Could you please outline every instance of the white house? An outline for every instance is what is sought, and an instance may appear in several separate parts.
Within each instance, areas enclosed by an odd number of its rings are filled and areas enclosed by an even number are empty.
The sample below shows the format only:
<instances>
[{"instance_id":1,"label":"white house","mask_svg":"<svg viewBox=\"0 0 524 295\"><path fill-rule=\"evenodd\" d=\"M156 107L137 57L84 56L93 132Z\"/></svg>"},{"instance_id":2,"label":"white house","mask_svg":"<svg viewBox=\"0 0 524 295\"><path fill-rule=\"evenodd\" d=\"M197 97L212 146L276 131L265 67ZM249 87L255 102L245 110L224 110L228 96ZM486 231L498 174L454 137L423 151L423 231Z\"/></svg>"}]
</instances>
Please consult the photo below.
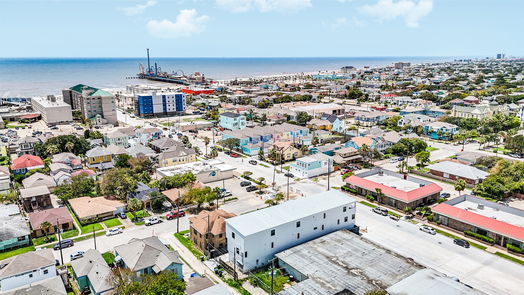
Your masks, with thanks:
<instances>
[{"instance_id":1,"label":"white house","mask_svg":"<svg viewBox=\"0 0 524 295\"><path fill-rule=\"evenodd\" d=\"M244 272L266 265L273 258L275 254L305 242L341 229L352 229L355 225L356 200L338 191L332 190L318 194L289 201L279 205L226 219L226 235L228 243L229 261L235 261L238 269Z\"/></svg>"},{"instance_id":2,"label":"white house","mask_svg":"<svg viewBox=\"0 0 524 295\"><path fill-rule=\"evenodd\" d=\"M304 157L297 159L295 164L290 164L290 171L294 176L302 178L308 178L315 177L321 175L326 174L330 171L333 172L333 159L329 156L325 154L321 153L314 154Z\"/></svg>"},{"instance_id":3,"label":"white house","mask_svg":"<svg viewBox=\"0 0 524 295\"><path fill-rule=\"evenodd\" d=\"M35 284L43 280L49 279L57 276L55 265L55 259L52 249L45 249L37 251L33 251L22 254L0 261L0 291L2 292L31 284Z\"/></svg>"}]
</instances>

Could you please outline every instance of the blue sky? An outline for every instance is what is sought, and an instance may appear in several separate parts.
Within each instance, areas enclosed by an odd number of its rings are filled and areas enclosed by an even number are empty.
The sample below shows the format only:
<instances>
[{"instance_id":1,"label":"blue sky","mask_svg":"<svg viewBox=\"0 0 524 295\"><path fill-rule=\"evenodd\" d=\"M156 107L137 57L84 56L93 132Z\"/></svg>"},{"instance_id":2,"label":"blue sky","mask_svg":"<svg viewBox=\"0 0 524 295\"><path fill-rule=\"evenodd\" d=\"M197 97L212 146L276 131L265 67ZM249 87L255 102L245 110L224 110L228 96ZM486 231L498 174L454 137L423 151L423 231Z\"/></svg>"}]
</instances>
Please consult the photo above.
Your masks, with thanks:
<instances>
[{"instance_id":1,"label":"blue sky","mask_svg":"<svg viewBox=\"0 0 524 295\"><path fill-rule=\"evenodd\" d=\"M46 0L0 0L0 57L142 57L148 46L156 57L305 57L342 56L347 57L378 56L492 56L499 52L515 56L524 56L523 19L524 1L520 0Z\"/></svg>"}]
</instances>

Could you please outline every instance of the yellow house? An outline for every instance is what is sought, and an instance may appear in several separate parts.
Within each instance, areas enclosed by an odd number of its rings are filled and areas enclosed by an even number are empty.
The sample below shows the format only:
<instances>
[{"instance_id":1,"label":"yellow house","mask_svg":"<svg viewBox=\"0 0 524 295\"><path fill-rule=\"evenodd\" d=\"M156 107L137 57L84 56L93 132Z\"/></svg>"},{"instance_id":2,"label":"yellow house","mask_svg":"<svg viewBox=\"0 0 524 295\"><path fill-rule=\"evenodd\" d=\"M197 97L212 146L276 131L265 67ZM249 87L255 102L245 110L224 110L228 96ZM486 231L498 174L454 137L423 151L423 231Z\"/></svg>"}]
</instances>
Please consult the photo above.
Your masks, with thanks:
<instances>
[{"instance_id":1,"label":"yellow house","mask_svg":"<svg viewBox=\"0 0 524 295\"><path fill-rule=\"evenodd\" d=\"M303 155L302 151L294 146L292 142L278 142L273 145L273 149L277 151L278 153L282 153L284 161L289 161L302 157Z\"/></svg>"},{"instance_id":2,"label":"yellow house","mask_svg":"<svg viewBox=\"0 0 524 295\"><path fill-rule=\"evenodd\" d=\"M114 166L112 162L112 158L111 153L104 148L102 147L96 147L86 152L87 164L88 168L95 168L99 170L112 169Z\"/></svg>"},{"instance_id":3,"label":"yellow house","mask_svg":"<svg viewBox=\"0 0 524 295\"><path fill-rule=\"evenodd\" d=\"M183 164L197 161L196 155L196 151L192 148L187 148L181 145L175 145L166 151L160 154L158 159L159 167L165 167Z\"/></svg>"},{"instance_id":4,"label":"yellow house","mask_svg":"<svg viewBox=\"0 0 524 295\"><path fill-rule=\"evenodd\" d=\"M326 130L330 131L333 127L333 125L330 121L326 120L318 119L313 119L308 123L308 127L312 129L321 130Z\"/></svg>"}]
</instances>

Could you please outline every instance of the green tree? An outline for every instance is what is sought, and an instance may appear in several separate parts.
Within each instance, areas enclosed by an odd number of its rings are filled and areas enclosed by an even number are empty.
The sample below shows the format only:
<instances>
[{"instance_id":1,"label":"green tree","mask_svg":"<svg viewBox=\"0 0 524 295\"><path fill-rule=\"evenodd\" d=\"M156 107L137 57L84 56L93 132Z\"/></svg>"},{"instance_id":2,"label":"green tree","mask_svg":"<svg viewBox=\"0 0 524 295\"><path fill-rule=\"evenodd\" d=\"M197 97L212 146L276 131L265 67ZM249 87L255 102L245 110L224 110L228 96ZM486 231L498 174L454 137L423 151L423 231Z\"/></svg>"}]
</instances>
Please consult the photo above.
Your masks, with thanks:
<instances>
[{"instance_id":1,"label":"green tree","mask_svg":"<svg viewBox=\"0 0 524 295\"><path fill-rule=\"evenodd\" d=\"M376 289L378 290L374 290L368 291L364 294L366 295L387 295L388 293L384 290Z\"/></svg>"},{"instance_id":2,"label":"green tree","mask_svg":"<svg viewBox=\"0 0 524 295\"><path fill-rule=\"evenodd\" d=\"M174 188L181 188L191 184L195 182L196 180L196 176L191 172L185 172L187 173L176 174L172 176L168 176L164 177L157 181L153 183L152 184L153 187L157 187L160 191L168 190Z\"/></svg>"},{"instance_id":3,"label":"green tree","mask_svg":"<svg viewBox=\"0 0 524 295\"><path fill-rule=\"evenodd\" d=\"M122 168L130 168L129 161L132 157L130 155L126 154L118 154L115 161L115 167Z\"/></svg>"},{"instance_id":4,"label":"green tree","mask_svg":"<svg viewBox=\"0 0 524 295\"><path fill-rule=\"evenodd\" d=\"M459 192L459 195L461 195L461 192L465 190L466 186L466 182L462 179L460 179L456 181L454 185L454 189Z\"/></svg>"},{"instance_id":5,"label":"green tree","mask_svg":"<svg viewBox=\"0 0 524 295\"><path fill-rule=\"evenodd\" d=\"M159 211L163 208L163 204L166 200L166 199L165 195L157 191L154 191L149 195L151 200L151 209L155 211Z\"/></svg>"},{"instance_id":6,"label":"green tree","mask_svg":"<svg viewBox=\"0 0 524 295\"><path fill-rule=\"evenodd\" d=\"M128 163L131 170L133 174L148 173L151 169L153 164L150 159L146 156L142 154L139 154L138 156L128 159Z\"/></svg>"},{"instance_id":7,"label":"green tree","mask_svg":"<svg viewBox=\"0 0 524 295\"><path fill-rule=\"evenodd\" d=\"M50 222L46 221L45 221L40 224L40 228L44 233L45 235L45 239L47 242L48 238L49 231L52 227L52 224Z\"/></svg>"},{"instance_id":8,"label":"green tree","mask_svg":"<svg viewBox=\"0 0 524 295\"><path fill-rule=\"evenodd\" d=\"M515 135L517 136L510 137L506 140L505 145L506 149L508 149L517 154L521 156L524 154L524 135Z\"/></svg>"},{"instance_id":9,"label":"green tree","mask_svg":"<svg viewBox=\"0 0 524 295\"><path fill-rule=\"evenodd\" d=\"M51 145L55 145L59 151L53 150L52 151L57 153L66 152L71 152L77 155L82 155L86 153L91 147L89 143L85 138L79 137L75 135L62 135L50 138L44 143L39 143L35 145L35 152L43 158L45 158L52 154L48 153L47 147ZM71 149L70 145L66 148L67 143L72 143L74 147Z\"/></svg>"},{"instance_id":10,"label":"green tree","mask_svg":"<svg viewBox=\"0 0 524 295\"><path fill-rule=\"evenodd\" d=\"M235 149L240 146L240 140L237 138L228 138L220 141L219 144L229 149L230 154L234 148Z\"/></svg>"},{"instance_id":11,"label":"green tree","mask_svg":"<svg viewBox=\"0 0 524 295\"><path fill-rule=\"evenodd\" d=\"M307 124L313 117L306 112L297 112L296 115L296 121L298 124L303 126Z\"/></svg>"},{"instance_id":12,"label":"green tree","mask_svg":"<svg viewBox=\"0 0 524 295\"><path fill-rule=\"evenodd\" d=\"M72 152L75 146L76 145L72 142L67 142L64 147L68 152Z\"/></svg>"},{"instance_id":13,"label":"green tree","mask_svg":"<svg viewBox=\"0 0 524 295\"><path fill-rule=\"evenodd\" d=\"M418 162L419 166L423 166L427 163L429 162L430 158L430 152L424 151L420 151L422 152L418 152L415 156L416 161Z\"/></svg>"},{"instance_id":14,"label":"green tree","mask_svg":"<svg viewBox=\"0 0 524 295\"><path fill-rule=\"evenodd\" d=\"M141 200L134 198L132 198L127 201L127 209L133 216L133 220L136 220L136 212L143 209L143 204Z\"/></svg>"},{"instance_id":15,"label":"green tree","mask_svg":"<svg viewBox=\"0 0 524 295\"><path fill-rule=\"evenodd\" d=\"M134 192L137 186L137 180L131 176L130 170L126 168L113 168L105 173L102 178L99 182L101 193L107 196L114 196L121 200L126 200L128 195L133 192Z\"/></svg>"},{"instance_id":16,"label":"green tree","mask_svg":"<svg viewBox=\"0 0 524 295\"><path fill-rule=\"evenodd\" d=\"M51 145L47 145L46 148L47 155L52 155L56 154L60 152L59 148L55 145L53 144L49 144Z\"/></svg>"},{"instance_id":17,"label":"green tree","mask_svg":"<svg viewBox=\"0 0 524 295\"><path fill-rule=\"evenodd\" d=\"M91 177L85 174L81 174L72 177L70 181L58 186L54 191L54 194L62 200L66 201L67 200L74 198L88 196L96 196L95 184L95 180Z\"/></svg>"},{"instance_id":18,"label":"green tree","mask_svg":"<svg viewBox=\"0 0 524 295\"><path fill-rule=\"evenodd\" d=\"M265 160L264 150L261 148L258 153L258 156L259 160L263 161L264 160Z\"/></svg>"},{"instance_id":19,"label":"green tree","mask_svg":"<svg viewBox=\"0 0 524 295\"><path fill-rule=\"evenodd\" d=\"M208 152L208 146L210 143L210 141L209 137L206 136L202 139L204 140L205 148L205 153L207 156ZM213 130L212 132L214 132Z\"/></svg>"},{"instance_id":20,"label":"green tree","mask_svg":"<svg viewBox=\"0 0 524 295\"><path fill-rule=\"evenodd\" d=\"M136 273L118 268L113 272L114 282L113 284L116 286L118 295L185 295L186 283L182 280L180 280L175 272L169 271L164 271L157 274L145 274L138 276Z\"/></svg>"},{"instance_id":21,"label":"green tree","mask_svg":"<svg viewBox=\"0 0 524 295\"><path fill-rule=\"evenodd\" d=\"M200 188L191 188L183 197L184 202L189 203L191 203L197 205L197 211L203 205L201 204L212 202L212 201L217 199L218 195L216 191L215 191L211 188L207 186L206 187Z\"/></svg>"}]
</instances>

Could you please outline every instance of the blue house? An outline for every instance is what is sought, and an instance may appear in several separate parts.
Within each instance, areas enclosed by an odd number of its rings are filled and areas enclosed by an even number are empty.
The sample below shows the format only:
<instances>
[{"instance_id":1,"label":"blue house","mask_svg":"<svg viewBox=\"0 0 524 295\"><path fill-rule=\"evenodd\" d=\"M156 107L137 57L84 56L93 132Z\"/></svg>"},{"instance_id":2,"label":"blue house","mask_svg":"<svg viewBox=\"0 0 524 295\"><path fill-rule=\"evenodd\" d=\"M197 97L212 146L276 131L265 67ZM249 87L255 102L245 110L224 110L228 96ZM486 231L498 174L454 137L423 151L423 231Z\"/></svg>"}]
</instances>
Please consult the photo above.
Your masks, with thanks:
<instances>
[{"instance_id":1,"label":"blue house","mask_svg":"<svg viewBox=\"0 0 524 295\"><path fill-rule=\"evenodd\" d=\"M336 115L332 114L325 114L321 116L321 120L325 120L329 121L332 125L331 131L340 132L338 133L343 133L345 129L345 125L344 121L337 117Z\"/></svg>"},{"instance_id":2,"label":"blue house","mask_svg":"<svg viewBox=\"0 0 524 295\"><path fill-rule=\"evenodd\" d=\"M402 110L400 111L400 115L402 116L410 114L417 114L429 116L434 118L438 118L445 115L445 112L444 112L440 110L435 110L423 108L419 109L413 109L409 110L409 109Z\"/></svg>"},{"instance_id":3,"label":"blue house","mask_svg":"<svg viewBox=\"0 0 524 295\"><path fill-rule=\"evenodd\" d=\"M179 279L183 279L182 262L177 252L169 249L155 236L142 239L132 239L126 244L120 245L115 247L115 262L122 267L127 268L140 275L143 274L157 274L163 271L172 271L176 273Z\"/></svg>"},{"instance_id":4,"label":"blue house","mask_svg":"<svg viewBox=\"0 0 524 295\"><path fill-rule=\"evenodd\" d=\"M112 270L102 256L97 250L91 249L84 253L82 258L72 261L71 260L71 265L73 273L73 277L77 282L80 291L89 290L91 294L95 295L110 294L115 287L112 283L113 281L112 274Z\"/></svg>"},{"instance_id":5,"label":"blue house","mask_svg":"<svg viewBox=\"0 0 524 295\"><path fill-rule=\"evenodd\" d=\"M452 139L453 135L457 133L458 133L459 127L455 125L449 123L441 122L433 122L429 123L423 127L423 132L427 135L433 139L443 139L448 140Z\"/></svg>"},{"instance_id":6,"label":"blue house","mask_svg":"<svg viewBox=\"0 0 524 295\"><path fill-rule=\"evenodd\" d=\"M237 113L229 112L225 112L221 114L220 115L220 120L219 125L224 128L230 130L235 130L244 129L246 126L246 117L243 115Z\"/></svg>"},{"instance_id":7,"label":"blue house","mask_svg":"<svg viewBox=\"0 0 524 295\"><path fill-rule=\"evenodd\" d=\"M20 213L18 205L14 204L0 206L0 224L2 224L2 227L0 227L0 251L2 251L14 248L28 246L30 243L30 229L25 218Z\"/></svg>"}]
</instances>

